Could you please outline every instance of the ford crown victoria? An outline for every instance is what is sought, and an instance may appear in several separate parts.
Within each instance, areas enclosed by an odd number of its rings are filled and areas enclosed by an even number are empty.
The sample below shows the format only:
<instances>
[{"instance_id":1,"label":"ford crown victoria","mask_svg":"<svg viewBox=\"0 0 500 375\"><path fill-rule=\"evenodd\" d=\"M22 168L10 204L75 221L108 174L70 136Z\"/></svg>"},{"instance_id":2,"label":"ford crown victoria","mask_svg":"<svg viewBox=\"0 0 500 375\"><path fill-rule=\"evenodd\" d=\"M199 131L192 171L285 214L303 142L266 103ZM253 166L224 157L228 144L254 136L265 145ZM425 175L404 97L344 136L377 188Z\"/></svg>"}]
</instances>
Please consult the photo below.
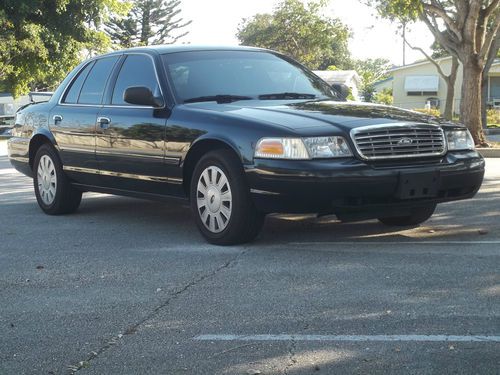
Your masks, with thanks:
<instances>
[{"instance_id":1,"label":"ford crown victoria","mask_svg":"<svg viewBox=\"0 0 500 375\"><path fill-rule=\"evenodd\" d=\"M67 214L77 210L84 192L93 191L159 200L174 198L189 201L198 227L208 242L225 245L252 241L259 232L267 213L302 213L333 214L344 221L376 218L387 225L416 225L430 218L438 203L470 198L480 189L484 172L484 160L474 149L472 138L464 126L395 107L347 102L339 92L292 59L270 50L240 47L153 46L114 52L85 61L71 72L47 102L30 105L17 112L12 138L8 141L9 157L15 168L33 178L36 197L41 210L50 215Z\"/></svg>"}]
</instances>

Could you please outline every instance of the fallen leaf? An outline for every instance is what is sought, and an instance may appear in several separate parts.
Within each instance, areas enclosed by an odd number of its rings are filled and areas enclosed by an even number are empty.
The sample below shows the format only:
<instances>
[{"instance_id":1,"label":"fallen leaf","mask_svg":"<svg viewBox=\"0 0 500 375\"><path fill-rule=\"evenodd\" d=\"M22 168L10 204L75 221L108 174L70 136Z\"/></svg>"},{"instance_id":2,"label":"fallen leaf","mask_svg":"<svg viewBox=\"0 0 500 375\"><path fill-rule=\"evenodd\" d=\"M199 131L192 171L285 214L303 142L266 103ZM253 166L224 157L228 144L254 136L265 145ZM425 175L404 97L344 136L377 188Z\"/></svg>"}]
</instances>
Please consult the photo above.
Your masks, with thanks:
<instances>
[{"instance_id":1,"label":"fallen leaf","mask_svg":"<svg viewBox=\"0 0 500 375\"><path fill-rule=\"evenodd\" d=\"M44 266L40 265L37 265L36 268L37 270L41 270L44 269Z\"/></svg>"}]
</instances>

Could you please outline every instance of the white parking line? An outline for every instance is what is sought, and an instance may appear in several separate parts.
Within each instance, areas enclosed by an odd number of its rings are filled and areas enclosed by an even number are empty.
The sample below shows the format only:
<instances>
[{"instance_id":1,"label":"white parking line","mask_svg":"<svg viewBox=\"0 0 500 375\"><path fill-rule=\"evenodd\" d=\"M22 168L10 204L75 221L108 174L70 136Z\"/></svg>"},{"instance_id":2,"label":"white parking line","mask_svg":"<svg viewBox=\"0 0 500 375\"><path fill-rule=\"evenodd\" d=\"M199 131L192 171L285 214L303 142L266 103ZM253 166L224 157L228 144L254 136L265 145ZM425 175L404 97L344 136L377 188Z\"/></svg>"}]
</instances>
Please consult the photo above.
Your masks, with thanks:
<instances>
[{"instance_id":1,"label":"white parking line","mask_svg":"<svg viewBox=\"0 0 500 375\"><path fill-rule=\"evenodd\" d=\"M327 241L323 242L319 241L313 242L289 242L288 245L297 246L322 245L403 245L407 244L416 245L460 245L483 244L500 244L500 240L470 241L403 241L364 241Z\"/></svg>"},{"instance_id":2,"label":"white parking line","mask_svg":"<svg viewBox=\"0 0 500 375\"><path fill-rule=\"evenodd\" d=\"M268 334L246 335L218 334L207 334L194 337L195 341L309 341L332 342L338 341L347 342L442 342L500 342L500 336L496 335L491 336L483 335L314 335Z\"/></svg>"}]
</instances>

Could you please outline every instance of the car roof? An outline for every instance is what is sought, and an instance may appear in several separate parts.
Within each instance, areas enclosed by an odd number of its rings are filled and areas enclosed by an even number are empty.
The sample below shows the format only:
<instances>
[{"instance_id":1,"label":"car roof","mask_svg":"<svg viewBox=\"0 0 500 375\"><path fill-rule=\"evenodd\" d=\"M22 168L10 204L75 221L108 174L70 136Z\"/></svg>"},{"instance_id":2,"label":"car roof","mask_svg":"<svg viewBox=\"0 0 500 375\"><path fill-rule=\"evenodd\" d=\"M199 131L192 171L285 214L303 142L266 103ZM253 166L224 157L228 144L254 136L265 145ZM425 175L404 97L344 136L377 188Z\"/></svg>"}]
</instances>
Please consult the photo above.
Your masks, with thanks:
<instances>
[{"instance_id":1,"label":"car roof","mask_svg":"<svg viewBox=\"0 0 500 375\"><path fill-rule=\"evenodd\" d=\"M111 56L116 54L120 54L130 52L137 52L156 53L161 54L182 52L201 51L270 51L265 49L256 47L240 46L223 46L201 45L179 44L175 45L153 45L149 46L137 47L115 51L98 57L107 56Z\"/></svg>"}]
</instances>

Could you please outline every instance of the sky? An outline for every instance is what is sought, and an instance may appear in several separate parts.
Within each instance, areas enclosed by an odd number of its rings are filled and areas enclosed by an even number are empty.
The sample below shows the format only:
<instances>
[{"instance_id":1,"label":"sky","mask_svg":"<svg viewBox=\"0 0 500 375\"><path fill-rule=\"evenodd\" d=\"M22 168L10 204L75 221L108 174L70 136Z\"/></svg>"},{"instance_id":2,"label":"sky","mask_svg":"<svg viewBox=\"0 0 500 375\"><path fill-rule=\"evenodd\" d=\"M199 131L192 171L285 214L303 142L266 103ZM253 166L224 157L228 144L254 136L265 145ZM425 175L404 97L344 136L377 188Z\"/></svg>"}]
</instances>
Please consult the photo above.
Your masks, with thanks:
<instances>
[{"instance_id":1,"label":"sky","mask_svg":"<svg viewBox=\"0 0 500 375\"><path fill-rule=\"evenodd\" d=\"M270 13L280 0L182 0L182 15L185 20L192 20L192 24L188 26L190 33L181 41L193 44L234 45L240 44L235 36L239 25L244 18L249 18L258 13ZM358 0L330 0L330 5L324 9L325 16L338 18L351 29L352 36L349 42L349 48L353 57L361 59L382 57L388 59L395 65L403 65L402 39L395 24L377 17L374 10ZM412 25L407 32L407 39L412 45L421 47L427 50L432 43L433 37L424 25ZM420 52L406 48L406 64L424 58Z\"/></svg>"}]
</instances>

